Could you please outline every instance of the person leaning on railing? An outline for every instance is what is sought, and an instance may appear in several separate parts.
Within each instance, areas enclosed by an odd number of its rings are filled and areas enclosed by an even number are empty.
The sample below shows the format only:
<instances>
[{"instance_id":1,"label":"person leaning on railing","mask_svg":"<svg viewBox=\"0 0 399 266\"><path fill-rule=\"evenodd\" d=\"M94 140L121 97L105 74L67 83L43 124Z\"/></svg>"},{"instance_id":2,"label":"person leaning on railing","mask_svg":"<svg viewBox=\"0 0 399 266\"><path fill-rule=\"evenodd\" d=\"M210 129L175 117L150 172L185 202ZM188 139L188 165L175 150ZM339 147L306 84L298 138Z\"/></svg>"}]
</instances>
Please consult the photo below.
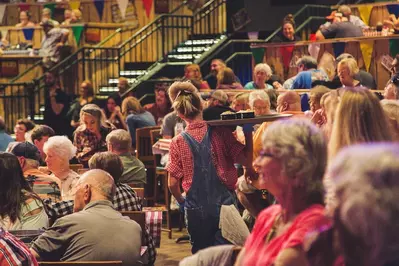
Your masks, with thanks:
<instances>
[{"instance_id":1,"label":"person leaning on railing","mask_svg":"<svg viewBox=\"0 0 399 266\"><path fill-rule=\"evenodd\" d=\"M284 17L282 24L282 30L273 38L271 42L274 43L293 42L300 41L301 39L300 37L295 34L295 23L294 18L292 14L288 14L288 15Z\"/></svg>"}]
</instances>

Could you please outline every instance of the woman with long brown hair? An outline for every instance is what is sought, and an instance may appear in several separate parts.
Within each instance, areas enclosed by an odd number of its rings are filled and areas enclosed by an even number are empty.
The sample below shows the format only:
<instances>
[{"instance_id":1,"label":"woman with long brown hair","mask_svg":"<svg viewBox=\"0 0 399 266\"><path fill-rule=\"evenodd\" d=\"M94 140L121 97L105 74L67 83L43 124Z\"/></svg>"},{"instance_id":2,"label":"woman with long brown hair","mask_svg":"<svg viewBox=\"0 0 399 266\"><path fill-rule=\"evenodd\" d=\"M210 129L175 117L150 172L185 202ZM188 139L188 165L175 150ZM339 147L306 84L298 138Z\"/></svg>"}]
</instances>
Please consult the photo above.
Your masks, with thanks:
<instances>
[{"instance_id":1,"label":"woman with long brown hair","mask_svg":"<svg viewBox=\"0 0 399 266\"><path fill-rule=\"evenodd\" d=\"M156 126L156 122L152 114L144 109L140 102L137 98L133 97L128 97L123 100L122 105L122 115L124 116L127 127L130 134L132 138L132 145L135 146L136 142L136 129L144 127L152 126Z\"/></svg>"},{"instance_id":2,"label":"woman with long brown hair","mask_svg":"<svg viewBox=\"0 0 399 266\"><path fill-rule=\"evenodd\" d=\"M20 164L17 157L10 153L6 153L0 152L0 226L7 230L37 230L48 226L48 217L45 211L44 205L40 198L32 189L27 181L24 177Z\"/></svg>"}]
</instances>

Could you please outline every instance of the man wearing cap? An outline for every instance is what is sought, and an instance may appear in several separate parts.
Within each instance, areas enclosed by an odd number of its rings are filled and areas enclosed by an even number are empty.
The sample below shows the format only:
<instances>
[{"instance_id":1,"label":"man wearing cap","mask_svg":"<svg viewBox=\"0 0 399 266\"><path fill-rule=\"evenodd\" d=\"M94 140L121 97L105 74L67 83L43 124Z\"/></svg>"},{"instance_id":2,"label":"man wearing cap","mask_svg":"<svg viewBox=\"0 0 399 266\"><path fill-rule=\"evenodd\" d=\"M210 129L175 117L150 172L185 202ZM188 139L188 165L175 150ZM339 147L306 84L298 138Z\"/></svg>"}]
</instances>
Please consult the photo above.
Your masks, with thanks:
<instances>
[{"instance_id":1,"label":"man wearing cap","mask_svg":"<svg viewBox=\"0 0 399 266\"><path fill-rule=\"evenodd\" d=\"M19 142L17 143L11 143L10 151L9 152L15 155L18 159L20 163L25 178L33 181L36 183L33 187L34 191L40 194L43 194L55 191L49 185L54 182L58 185L59 181L56 177L53 177L42 172L38 170L40 158L40 153L37 147L32 144L28 142ZM37 182L42 183L41 187L43 190L39 191L38 192L39 186L37 186Z\"/></svg>"},{"instance_id":2,"label":"man wearing cap","mask_svg":"<svg viewBox=\"0 0 399 266\"><path fill-rule=\"evenodd\" d=\"M217 90L213 92L208 101L208 108L206 108L203 112L203 118L205 121L214 120L219 120L222 113L228 111L235 112L228 105L228 97L226 93L222 90Z\"/></svg>"},{"instance_id":3,"label":"man wearing cap","mask_svg":"<svg viewBox=\"0 0 399 266\"><path fill-rule=\"evenodd\" d=\"M337 11L333 11L330 15L326 17L326 19L330 20L321 26L323 27L327 27L331 25L331 21L335 18L334 17L335 12L341 13L344 18L345 16L348 20L350 22L356 26L360 27L363 29L368 27L368 25L366 25L360 17L353 15L350 7L346 5L341 5L338 9Z\"/></svg>"},{"instance_id":4,"label":"man wearing cap","mask_svg":"<svg viewBox=\"0 0 399 266\"><path fill-rule=\"evenodd\" d=\"M44 19L40 24L42 26L45 33L45 36L42 42L40 51L40 55L43 56L43 63L45 68L50 68L54 65L60 61L60 48L66 43L69 34L69 30L62 28L55 28L53 20Z\"/></svg>"},{"instance_id":5,"label":"man wearing cap","mask_svg":"<svg viewBox=\"0 0 399 266\"><path fill-rule=\"evenodd\" d=\"M342 38L355 37L359 37L363 36L363 32L361 27L354 25L353 23L349 22L347 17L345 17L340 13L333 11L331 15L332 19L333 19L332 24L327 27L322 27L317 31L316 35L316 39L319 40L329 39Z\"/></svg>"}]
</instances>

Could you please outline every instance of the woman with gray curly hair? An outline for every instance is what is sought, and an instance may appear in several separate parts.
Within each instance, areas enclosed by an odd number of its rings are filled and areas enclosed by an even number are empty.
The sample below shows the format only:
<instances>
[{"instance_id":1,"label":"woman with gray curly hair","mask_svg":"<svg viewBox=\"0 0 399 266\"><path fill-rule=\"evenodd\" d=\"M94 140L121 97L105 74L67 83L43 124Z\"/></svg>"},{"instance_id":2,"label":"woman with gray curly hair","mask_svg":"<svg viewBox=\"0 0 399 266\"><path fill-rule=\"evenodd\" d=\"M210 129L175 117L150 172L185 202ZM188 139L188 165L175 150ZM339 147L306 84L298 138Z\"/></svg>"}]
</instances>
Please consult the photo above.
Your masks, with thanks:
<instances>
[{"instance_id":1,"label":"woman with gray curly hair","mask_svg":"<svg viewBox=\"0 0 399 266\"><path fill-rule=\"evenodd\" d=\"M48 169L52 172L52 176L57 177L60 181L59 183L61 192L61 196L62 200L73 200L76 192L76 184L80 176L77 173L70 169L69 161L75 156L77 149L72 143L66 136L54 136L49 138L47 142L44 145L43 150L46 155L46 161Z\"/></svg>"},{"instance_id":2,"label":"woman with gray curly hair","mask_svg":"<svg viewBox=\"0 0 399 266\"><path fill-rule=\"evenodd\" d=\"M238 265L307 265L302 244L307 233L321 226L329 225L329 221L324 215L322 178L324 174L327 161L327 146L325 138L321 130L307 120L295 118L275 122L269 126L263 135L262 140L263 149L254 164L259 176L257 180L253 180L252 185L259 189L266 189L276 197L278 203L264 210L258 215L254 228L238 258Z\"/></svg>"},{"instance_id":3,"label":"woman with gray curly hair","mask_svg":"<svg viewBox=\"0 0 399 266\"><path fill-rule=\"evenodd\" d=\"M337 200L337 204L334 213L334 227L338 234L338 239L343 257L346 266L378 266L399 265L399 210L398 206L399 198L399 145L390 143L372 143L352 146L341 151L330 165L328 171L334 183Z\"/></svg>"}]
</instances>

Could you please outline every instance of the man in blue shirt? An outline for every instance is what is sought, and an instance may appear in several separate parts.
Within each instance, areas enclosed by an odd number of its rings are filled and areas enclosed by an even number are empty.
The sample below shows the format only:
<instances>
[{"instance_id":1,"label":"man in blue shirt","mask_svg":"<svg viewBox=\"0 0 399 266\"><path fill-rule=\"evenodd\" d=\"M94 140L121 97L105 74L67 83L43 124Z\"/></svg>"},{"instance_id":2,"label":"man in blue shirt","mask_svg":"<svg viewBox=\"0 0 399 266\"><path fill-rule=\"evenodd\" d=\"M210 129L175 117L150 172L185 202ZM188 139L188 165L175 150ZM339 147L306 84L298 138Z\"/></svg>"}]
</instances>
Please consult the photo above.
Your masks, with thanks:
<instances>
[{"instance_id":1,"label":"man in blue shirt","mask_svg":"<svg viewBox=\"0 0 399 266\"><path fill-rule=\"evenodd\" d=\"M0 118L0 151L5 151L8 146L9 143L14 141L14 139L9 135L5 132L5 123L3 118L1 116Z\"/></svg>"}]
</instances>

